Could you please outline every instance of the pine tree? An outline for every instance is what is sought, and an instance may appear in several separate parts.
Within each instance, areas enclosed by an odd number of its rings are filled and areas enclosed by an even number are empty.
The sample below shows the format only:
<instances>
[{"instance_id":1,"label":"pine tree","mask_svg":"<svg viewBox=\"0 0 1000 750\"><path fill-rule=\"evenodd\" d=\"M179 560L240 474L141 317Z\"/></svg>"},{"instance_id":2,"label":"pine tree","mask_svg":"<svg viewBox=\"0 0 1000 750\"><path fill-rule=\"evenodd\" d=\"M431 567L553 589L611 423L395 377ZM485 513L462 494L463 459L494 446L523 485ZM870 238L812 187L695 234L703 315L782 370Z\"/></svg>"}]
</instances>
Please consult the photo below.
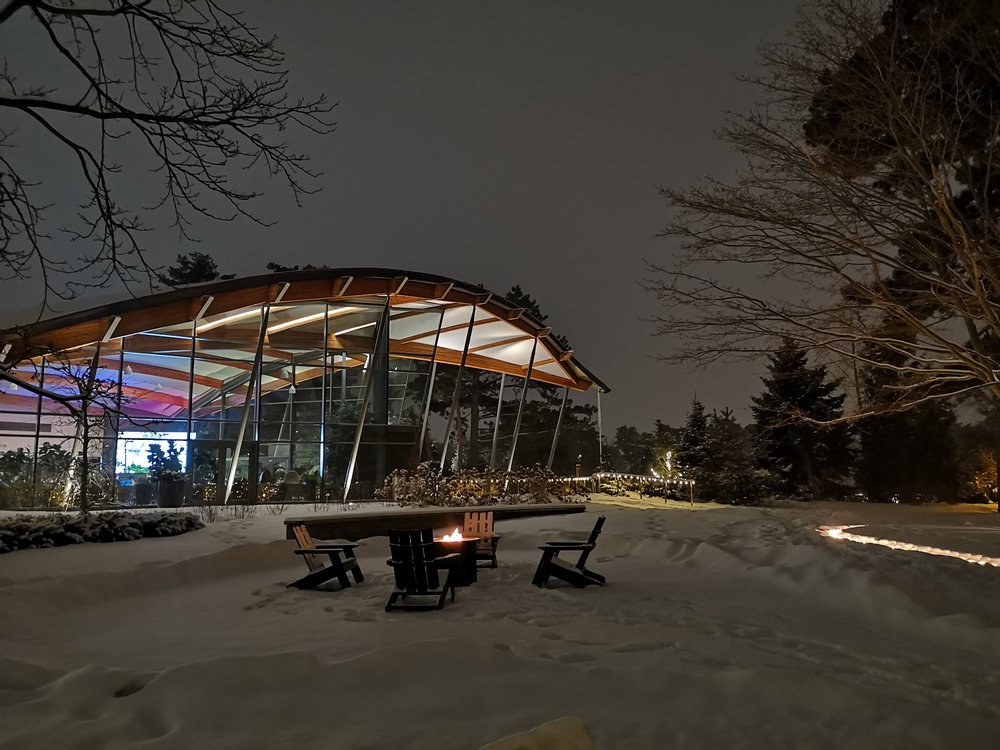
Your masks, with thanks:
<instances>
[{"instance_id":1,"label":"pine tree","mask_svg":"<svg viewBox=\"0 0 1000 750\"><path fill-rule=\"evenodd\" d=\"M930 402L902 413L878 415L862 420L859 425L859 455L856 471L857 486L875 502L915 502L932 499L955 500L959 490L960 471L958 465L954 428L956 421L953 408L945 402Z\"/></svg>"},{"instance_id":2,"label":"pine tree","mask_svg":"<svg viewBox=\"0 0 1000 750\"><path fill-rule=\"evenodd\" d=\"M763 378L764 392L752 399L756 427L755 448L758 465L774 474L782 491L796 496L808 491L815 498L821 498L831 485L848 473L851 465L851 429L845 424L820 425L815 422L831 422L843 416L844 393L837 394L838 383L829 381L826 366L808 367L807 353L786 339L780 349L772 354L767 368L769 375Z\"/></svg>"},{"instance_id":3,"label":"pine tree","mask_svg":"<svg viewBox=\"0 0 1000 750\"><path fill-rule=\"evenodd\" d=\"M695 397L691 403L691 408L686 418L685 425L680 432L680 437L676 455L677 463L687 478L698 479L698 475L705 458L705 445L708 422L703 404Z\"/></svg>"},{"instance_id":4,"label":"pine tree","mask_svg":"<svg viewBox=\"0 0 1000 750\"><path fill-rule=\"evenodd\" d=\"M708 421L705 437L703 461L698 471L699 477L697 481L698 495L705 499L738 504L754 504L761 496L761 487L754 465L751 441L747 432L736 420L731 410L727 408L718 413L714 413Z\"/></svg>"},{"instance_id":5,"label":"pine tree","mask_svg":"<svg viewBox=\"0 0 1000 750\"><path fill-rule=\"evenodd\" d=\"M869 346L864 349L865 358L884 366L866 368L862 371L863 393L868 405L884 412L864 419L859 424L859 453L855 475L857 487L877 502L901 501L913 502L928 498L954 500L959 491L959 474L954 428L956 420L953 406L945 401L929 401L905 411L897 410L900 394L913 390L915 363L893 347ZM904 341L907 333L888 320L885 325L886 333Z\"/></svg>"},{"instance_id":6,"label":"pine tree","mask_svg":"<svg viewBox=\"0 0 1000 750\"><path fill-rule=\"evenodd\" d=\"M206 253L194 251L178 255L176 261L177 265L168 267L165 274L160 276L162 282L173 287L222 279L230 279L235 277L231 274L221 276L214 258Z\"/></svg>"},{"instance_id":7,"label":"pine tree","mask_svg":"<svg viewBox=\"0 0 1000 750\"><path fill-rule=\"evenodd\" d=\"M623 461L622 469L627 473L640 474L645 474L653 461L653 437L650 433L640 432L634 426L622 425L617 428L615 442L619 453Z\"/></svg>"}]
</instances>

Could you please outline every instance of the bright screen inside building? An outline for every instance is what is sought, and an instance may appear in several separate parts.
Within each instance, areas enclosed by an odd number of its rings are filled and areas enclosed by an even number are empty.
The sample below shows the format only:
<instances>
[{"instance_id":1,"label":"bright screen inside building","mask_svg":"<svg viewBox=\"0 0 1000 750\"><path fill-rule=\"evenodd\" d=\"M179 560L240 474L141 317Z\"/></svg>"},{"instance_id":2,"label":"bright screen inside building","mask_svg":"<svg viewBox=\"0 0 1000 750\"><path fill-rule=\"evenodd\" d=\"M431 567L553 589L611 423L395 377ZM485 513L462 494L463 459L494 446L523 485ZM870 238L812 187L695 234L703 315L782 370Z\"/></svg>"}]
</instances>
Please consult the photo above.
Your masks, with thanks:
<instances>
[{"instance_id":1,"label":"bright screen inside building","mask_svg":"<svg viewBox=\"0 0 1000 750\"><path fill-rule=\"evenodd\" d=\"M150 467L148 452L151 445L157 443L166 454L169 441L174 441L177 448L182 466L187 467L186 452L188 433L184 432L157 432L125 431L119 433L117 442L116 473L122 473L143 474L148 472Z\"/></svg>"}]
</instances>

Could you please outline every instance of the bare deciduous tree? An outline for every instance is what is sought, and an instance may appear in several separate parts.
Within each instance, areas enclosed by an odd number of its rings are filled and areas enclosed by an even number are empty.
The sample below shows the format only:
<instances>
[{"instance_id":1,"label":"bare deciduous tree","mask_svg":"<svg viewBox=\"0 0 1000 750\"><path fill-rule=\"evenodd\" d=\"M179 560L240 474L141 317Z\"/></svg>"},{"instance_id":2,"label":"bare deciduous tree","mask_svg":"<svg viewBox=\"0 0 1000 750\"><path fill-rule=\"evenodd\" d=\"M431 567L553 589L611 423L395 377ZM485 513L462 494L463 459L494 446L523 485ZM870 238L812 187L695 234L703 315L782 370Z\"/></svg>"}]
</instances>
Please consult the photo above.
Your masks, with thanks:
<instances>
[{"instance_id":1,"label":"bare deciduous tree","mask_svg":"<svg viewBox=\"0 0 1000 750\"><path fill-rule=\"evenodd\" d=\"M929 400L978 390L1000 395L1000 45L1000 5L990 0L818 0L804 9L793 40L763 50L764 75L754 79L764 93L764 102L749 115L731 117L720 137L746 157L744 166L731 181L707 180L691 190L662 190L679 211L663 235L676 241L673 257L655 264L648 284L667 308L659 320L660 332L681 339L673 360L707 363L729 355L758 355L772 351L779 337L885 375L881 400L865 404L859 413L905 408Z\"/></svg>"},{"instance_id":2,"label":"bare deciduous tree","mask_svg":"<svg viewBox=\"0 0 1000 750\"><path fill-rule=\"evenodd\" d=\"M329 133L331 104L323 97L302 100L289 96L284 59L273 38L262 35L239 14L224 10L216 0L109 0L101 3L64 0L9 0L0 7L0 31L33 33L30 59L4 59L0 77L0 278L42 276L47 295L71 296L83 287L102 286L116 278L126 283L157 278L140 235L146 230L170 225L186 239L193 224L202 218L229 220L239 217L262 222L251 207L260 193L253 180L262 171L287 183L296 199L315 190L307 158L285 142L290 128ZM67 179L78 180L82 191L76 212L59 213L48 202L38 149L53 163L65 164ZM36 82L38 69L45 71L45 84ZM143 191L151 183L157 187L147 196ZM73 274L66 284L59 275ZM26 142L35 146L29 157Z\"/></svg>"},{"instance_id":3,"label":"bare deciduous tree","mask_svg":"<svg viewBox=\"0 0 1000 750\"><path fill-rule=\"evenodd\" d=\"M64 424L72 428L72 436L65 439L71 458L61 492L61 501L67 506L77 504L83 514L90 510L98 483L91 462L94 445L103 445L110 432L117 434L123 423L141 425L126 410L137 397L120 386L120 379L99 374L100 342L91 347L73 352L38 352L36 370L32 377L13 377L1 372L0 377L44 400L42 408L64 412ZM116 489L113 475L108 483Z\"/></svg>"}]
</instances>

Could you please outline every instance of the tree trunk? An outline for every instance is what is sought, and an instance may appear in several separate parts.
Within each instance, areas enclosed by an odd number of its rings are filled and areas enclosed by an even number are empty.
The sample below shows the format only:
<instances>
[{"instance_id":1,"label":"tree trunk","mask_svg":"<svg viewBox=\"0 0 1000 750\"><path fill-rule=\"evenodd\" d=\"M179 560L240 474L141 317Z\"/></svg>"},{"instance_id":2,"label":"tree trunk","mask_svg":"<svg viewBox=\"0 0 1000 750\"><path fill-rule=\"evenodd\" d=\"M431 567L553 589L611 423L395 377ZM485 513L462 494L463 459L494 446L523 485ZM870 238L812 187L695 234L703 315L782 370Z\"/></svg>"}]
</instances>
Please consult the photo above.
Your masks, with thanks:
<instances>
[{"instance_id":1,"label":"tree trunk","mask_svg":"<svg viewBox=\"0 0 1000 750\"><path fill-rule=\"evenodd\" d=\"M83 400L82 405L81 440L81 454L79 502L81 515L89 512L89 463L88 459L89 447L89 432L90 428L87 409L88 405L86 400Z\"/></svg>"}]
</instances>

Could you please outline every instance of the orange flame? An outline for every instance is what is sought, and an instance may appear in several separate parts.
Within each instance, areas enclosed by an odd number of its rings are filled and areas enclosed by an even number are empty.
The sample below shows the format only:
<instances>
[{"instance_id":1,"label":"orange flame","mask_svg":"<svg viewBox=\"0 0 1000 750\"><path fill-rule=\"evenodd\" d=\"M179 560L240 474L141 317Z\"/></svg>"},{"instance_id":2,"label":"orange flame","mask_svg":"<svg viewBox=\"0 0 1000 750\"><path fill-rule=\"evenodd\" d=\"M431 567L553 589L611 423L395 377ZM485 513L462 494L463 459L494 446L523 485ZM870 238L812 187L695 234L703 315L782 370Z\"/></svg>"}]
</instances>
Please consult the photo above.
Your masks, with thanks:
<instances>
[{"instance_id":1,"label":"orange flame","mask_svg":"<svg viewBox=\"0 0 1000 750\"><path fill-rule=\"evenodd\" d=\"M456 527L451 534L447 534L443 536L442 540L446 542L459 541L463 540L462 532Z\"/></svg>"}]
</instances>

